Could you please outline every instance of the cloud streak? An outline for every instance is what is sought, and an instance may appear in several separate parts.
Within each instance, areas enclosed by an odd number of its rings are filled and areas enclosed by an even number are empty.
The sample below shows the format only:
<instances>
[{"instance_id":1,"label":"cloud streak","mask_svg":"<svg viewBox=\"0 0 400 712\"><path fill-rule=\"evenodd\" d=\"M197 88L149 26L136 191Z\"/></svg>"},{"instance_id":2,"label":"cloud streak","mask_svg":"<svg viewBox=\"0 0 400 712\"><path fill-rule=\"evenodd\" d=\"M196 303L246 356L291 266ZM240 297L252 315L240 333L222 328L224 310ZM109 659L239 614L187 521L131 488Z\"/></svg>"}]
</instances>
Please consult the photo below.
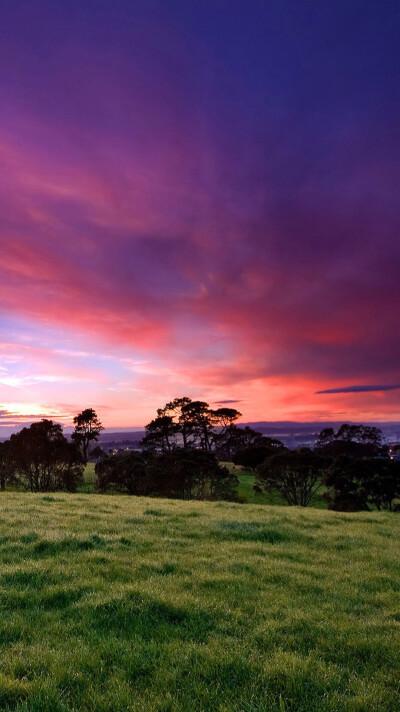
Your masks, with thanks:
<instances>
[{"instance_id":1,"label":"cloud streak","mask_svg":"<svg viewBox=\"0 0 400 712\"><path fill-rule=\"evenodd\" d=\"M400 389L400 385L355 385L353 386L342 387L324 390L316 391L316 394L325 394L348 393L360 393L379 392L383 392L395 390Z\"/></svg>"}]
</instances>

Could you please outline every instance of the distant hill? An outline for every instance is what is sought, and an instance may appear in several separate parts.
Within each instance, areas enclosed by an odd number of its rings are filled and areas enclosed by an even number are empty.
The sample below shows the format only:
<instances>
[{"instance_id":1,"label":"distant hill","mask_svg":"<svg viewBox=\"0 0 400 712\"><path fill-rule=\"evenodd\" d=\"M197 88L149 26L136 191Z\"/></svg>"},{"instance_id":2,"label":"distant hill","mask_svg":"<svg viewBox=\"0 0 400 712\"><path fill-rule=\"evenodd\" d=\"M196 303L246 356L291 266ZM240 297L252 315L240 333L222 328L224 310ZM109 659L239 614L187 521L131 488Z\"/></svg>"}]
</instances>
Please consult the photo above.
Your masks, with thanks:
<instances>
[{"instance_id":1,"label":"distant hill","mask_svg":"<svg viewBox=\"0 0 400 712\"><path fill-rule=\"evenodd\" d=\"M285 421L257 421L237 424L243 428L248 426L266 435L279 439L290 447L313 444L317 438L319 433L323 428L330 427L336 429L344 422L352 423L357 421L342 420L333 422L327 421L313 421L307 422ZM145 430L138 428L125 428L120 430L106 429L99 436L99 444L106 449L128 447L136 447L145 435ZM365 425L376 426L382 430L387 440L394 442L400 441L400 421L384 422L364 422ZM72 429L67 427L64 431L67 437L71 435ZM10 435L0 436L0 443L7 439Z\"/></svg>"}]
</instances>

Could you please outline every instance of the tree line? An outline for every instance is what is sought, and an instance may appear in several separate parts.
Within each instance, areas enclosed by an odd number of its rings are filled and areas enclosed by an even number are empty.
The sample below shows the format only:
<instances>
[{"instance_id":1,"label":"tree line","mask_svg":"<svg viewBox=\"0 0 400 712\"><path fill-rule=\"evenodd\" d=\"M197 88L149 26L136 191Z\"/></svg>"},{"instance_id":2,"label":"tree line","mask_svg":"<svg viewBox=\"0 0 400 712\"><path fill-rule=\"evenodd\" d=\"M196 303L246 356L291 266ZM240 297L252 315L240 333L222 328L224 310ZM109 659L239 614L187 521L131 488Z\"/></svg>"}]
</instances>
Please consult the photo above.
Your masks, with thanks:
<instances>
[{"instance_id":1,"label":"tree line","mask_svg":"<svg viewBox=\"0 0 400 712\"><path fill-rule=\"evenodd\" d=\"M380 429L371 426L343 424L336 432L331 428L322 430L313 449L301 448L290 450L283 446L271 454L262 452L262 448L250 448L237 452L232 461L245 466L254 468L256 476L255 489L259 491L277 491L287 503L292 505L307 506L313 502L321 491L329 509L340 511L359 511L368 510L373 506L379 510L400 511L400 461L391 458Z\"/></svg>"},{"instance_id":2,"label":"tree line","mask_svg":"<svg viewBox=\"0 0 400 712\"><path fill-rule=\"evenodd\" d=\"M140 450L107 455L98 446L93 449L103 428L95 411L88 407L74 418L75 427L70 440L64 436L61 426L46 419L25 428L0 445L0 486L3 490L9 484L35 492L59 490L74 492L82 481L85 466L90 452L97 455L95 488L101 492L111 491L139 495L210 500L223 499L237 501L238 480L234 471L220 463L231 462L253 472L255 476L255 493L278 492L289 505L309 506L322 494L329 508L344 511L363 511L373 507L395 511L400 510L400 462L390 457L380 429L371 426L343 424L336 432L331 427L322 430L314 447L290 450L279 440L267 437L247 426L242 428L236 422L241 415L236 409L227 407L212 409L207 402L176 398L157 410L157 416L145 426L146 433L140 445Z\"/></svg>"},{"instance_id":3,"label":"tree line","mask_svg":"<svg viewBox=\"0 0 400 712\"><path fill-rule=\"evenodd\" d=\"M321 493L330 509L345 511L362 511L374 507L391 511L399 509L400 489L400 462L391 459L381 430L372 426L344 424L335 432L332 428L322 429L314 448L289 449L279 440L267 437L247 426L242 429L236 422L242 413L232 408L211 409L208 403L185 398L176 398L157 411L157 417L146 425L146 434L141 444L141 453L102 459L96 466L98 488L103 491L112 488L129 493L190 498L214 498L237 499L237 477L219 464L223 461L231 462L255 473L255 493L276 491L289 505L306 506L312 504Z\"/></svg>"}]
</instances>

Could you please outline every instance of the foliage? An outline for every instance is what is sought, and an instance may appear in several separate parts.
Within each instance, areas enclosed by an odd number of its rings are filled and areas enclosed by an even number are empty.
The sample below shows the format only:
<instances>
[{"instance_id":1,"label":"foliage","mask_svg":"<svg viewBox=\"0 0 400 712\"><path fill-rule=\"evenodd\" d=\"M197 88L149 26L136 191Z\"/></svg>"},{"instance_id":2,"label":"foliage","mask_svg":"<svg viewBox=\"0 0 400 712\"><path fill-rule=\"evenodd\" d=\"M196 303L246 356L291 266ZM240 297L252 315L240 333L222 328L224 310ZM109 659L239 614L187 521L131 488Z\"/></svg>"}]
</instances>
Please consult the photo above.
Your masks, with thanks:
<instances>
[{"instance_id":1,"label":"foliage","mask_svg":"<svg viewBox=\"0 0 400 712\"><path fill-rule=\"evenodd\" d=\"M184 499L215 500L234 500L237 496L237 477L219 464L214 454L200 450L191 450L177 449L169 453L165 453L152 460L146 468L152 482L152 492L158 496L173 497Z\"/></svg>"},{"instance_id":2,"label":"foliage","mask_svg":"<svg viewBox=\"0 0 400 712\"><path fill-rule=\"evenodd\" d=\"M181 397L173 400L157 410L157 417L145 426L146 434L142 442L142 448L160 452L169 452L175 448L180 447L184 449L200 449L210 451L217 448L223 440L230 429L235 427L234 423L241 415L236 409L223 407L215 410L211 409L208 403L201 401L193 401L187 397Z\"/></svg>"},{"instance_id":3,"label":"foliage","mask_svg":"<svg viewBox=\"0 0 400 712\"><path fill-rule=\"evenodd\" d=\"M398 614L400 519L385 512L347 514L311 509L247 506L232 503L159 500L122 496L42 495L6 492L0 522L1 598L0 638L1 644L0 708L6 712L282 712L394 712L400 709L398 662L400 658L400 630L396 621Z\"/></svg>"},{"instance_id":4,"label":"foliage","mask_svg":"<svg viewBox=\"0 0 400 712\"><path fill-rule=\"evenodd\" d=\"M233 460L237 452L250 447L257 446L267 445L272 442L272 439L266 437L248 426L244 428L232 424L227 428L223 434L216 437L215 442L217 456L222 460Z\"/></svg>"},{"instance_id":5,"label":"foliage","mask_svg":"<svg viewBox=\"0 0 400 712\"><path fill-rule=\"evenodd\" d=\"M4 442L0 442L0 488L3 492L6 488L6 484L12 480L12 469L10 461L9 448L9 440Z\"/></svg>"},{"instance_id":6,"label":"foliage","mask_svg":"<svg viewBox=\"0 0 400 712\"><path fill-rule=\"evenodd\" d=\"M224 467L220 466L213 453L197 450L176 449L169 452L158 454L144 451L140 453L136 452L124 453L103 458L94 466L97 477L96 488L102 492L109 489L121 491L129 494L166 497L184 499L196 499L205 500L224 499L233 500L237 498L238 479Z\"/></svg>"},{"instance_id":7,"label":"foliage","mask_svg":"<svg viewBox=\"0 0 400 712\"><path fill-rule=\"evenodd\" d=\"M280 451L284 449L283 443L275 439L263 438L263 444L255 445L239 450L233 457L233 462L238 465L254 470L268 458Z\"/></svg>"},{"instance_id":8,"label":"foliage","mask_svg":"<svg viewBox=\"0 0 400 712\"><path fill-rule=\"evenodd\" d=\"M375 427L360 425L356 425L342 424L336 433L333 428L324 428L319 435L316 445L316 449L319 453L327 456L336 457L340 455L347 455L353 457L370 457L387 455L388 450L383 440L383 434L381 430Z\"/></svg>"},{"instance_id":9,"label":"foliage","mask_svg":"<svg viewBox=\"0 0 400 712\"><path fill-rule=\"evenodd\" d=\"M212 446L212 436L213 428L216 423L213 412L207 403L202 401L191 401L182 407L182 413L184 417L189 424L190 428L190 434L193 438L192 445L198 444L201 449L210 451Z\"/></svg>"},{"instance_id":10,"label":"foliage","mask_svg":"<svg viewBox=\"0 0 400 712\"><path fill-rule=\"evenodd\" d=\"M321 486L321 476L326 460L307 448L292 451L284 449L269 458L257 468L257 478L259 485L268 491L275 490L291 505L307 506L312 502Z\"/></svg>"},{"instance_id":11,"label":"foliage","mask_svg":"<svg viewBox=\"0 0 400 712\"><path fill-rule=\"evenodd\" d=\"M345 455L342 455L335 459L325 473L324 482L331 490L325 494L330 509L341 511L360 511L369 509L369 505L374 505L378 510L383 509L393 510L395 499L400 498L400 462L391 460L387 458L360 458L356 459Z\"/></svg>"},{"instance_id":12,"label":"foliage","mask_svg":"<svg viewBox=\"0 0 400 712\"><path fill-rule=\"evenodd\" d=\"M158 416L170 416L178 426L177 432L180 432L182 436L183 447L186 449L189 445L189 440L191 432L191 427L190 420L183 411L183 407L191 402L191 399L187 397L178 397L167 403L163 408L157 410Z\"/></svg>"},{"instance_id":13,"label":"foliage","mask_svg":"<svg viewBox=\"0 0 400 712\"><path fill-rule=\"evenodd\" d=\"M132 495L146 495L151 493L151 484L146 473L146 458L143 454L135 452L129 452L103 457L95 466L95 472L97 476L96 484L96 488L101 491L106 491L109 489L117 490Z\"/></svg>"},{"instance_id":14,"label":"foliage","mask_svg":"<svg viewBox=\"0 0 400 712\"><path fill-rule=\"evenodd\" d=\"M8 445L7 454L10 474L15 483L33 492L44 492L56 490L76 491L78 483L82 480L83 468L82 457L75 445L67 440L62 433L62 427L49 420L43 420L30 426L11 436Z\"/></svg>"},{"instance_id":15,"label":"foliage","mask_svg":"<svg viewBox=\"0 0 400 712\"><path fill-rule=\"evenodd\" d=\"M89 408L84 410L72 419L75 425L75 429L71 437L74 442L81 448L84 461L86 464L88 460L88 452L90 443L97 441L99 434L104 428L96 413L92 408Z\"/></svg>"},{"instance_id":16,"label":"foliage","mask_svg":"<svg viewBox=\"0 0 400 712\"><path fill-rule=\"evenodd\" d=\"M143 448L156 451L159 450L169 452L174 446L173 438L179 431L179 426L174 421L172 416L166 415L159 415L146 426L146 435L143 439L142 444Z\"/></svg>"}]
</instances>

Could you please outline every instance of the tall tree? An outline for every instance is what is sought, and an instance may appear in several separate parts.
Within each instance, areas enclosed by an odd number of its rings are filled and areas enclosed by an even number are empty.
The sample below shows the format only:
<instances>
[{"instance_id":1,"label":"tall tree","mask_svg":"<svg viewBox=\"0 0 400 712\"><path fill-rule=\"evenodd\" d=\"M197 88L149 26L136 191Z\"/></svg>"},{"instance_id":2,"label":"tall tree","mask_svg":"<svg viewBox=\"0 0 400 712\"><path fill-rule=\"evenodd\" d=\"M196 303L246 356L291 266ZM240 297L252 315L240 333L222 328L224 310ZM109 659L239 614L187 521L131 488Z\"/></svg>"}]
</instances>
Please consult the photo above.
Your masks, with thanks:
<instances>
[{"instance_id":1,"label":"tall tree","mask_svg":"<svg viewBox=\"0 0 400 712\"><path fill-rule=\"evenodd\" d=\"M188 429L203 450L211 451L212 447L212 433L216 420L213 412L209 407L208 403L201 401L191 401L182 407L182 415L186 420Z\"/></svg>"},{"instance_id":2,"label":"tall tree","mask_svg":"<svg viewBox=\"0 0 400 712\"><path fill-rule=\"evenodd\" d=\"M183 446L186 450L190 444L190 440L189 440L191 432L190 421L187 416L182 410L187 405L191 402L191 399L187 397L178 397L167 403L163 408L157 410L158 416L169 416L173 418L175 422L179 424L179 431L182 436Z\"/></svg>"},{"instance_id":3,"label":"tall tree","mask_svg":"<svg viewBox=\"0 0 400 712\"><path fill-rule=\"evenodd\" d=\"M175 423L172 416L159 414L158 416L145 426L146 434L141 443L145 449L167 452L171 451L175 445L174 438L179 429L179 425Z\"/></svg>"},{"instance_id":4,"label":"tall tree","mask_svg":"<svg viewBox=\"0 0 400 712\"><path fill-rule=\"evenodd\" d=\"M266 437L261 433L248 426L246 426L243 428L238 427L237 431L238 441L238 445L240 440L240 445L239 449L250 447L254 445L259 445L268 444L264 441L266 440L269 442L271 439Z\"/></svg>"},{"instance_id":5,"label":"tall tree","mask_svg":"<svg viewBox=\"0 0 400 712\"><path fill-rule=\"evenodd\" d=\"M237 410L233 408L222 407L213 411L212 410L215 425L221 429L221 434L224 434L235 422L242 414Z\"/></svg>"},{"instance_id":6,"label":"tall tree","mask_svg":"<svg viewBox=\"0 0 400 712\"><path fill-rule=\"evenodd\" d=\"M100 433L104 428L96 413L92 408L89 408L84 410L72 419L75 425L75 429L71 437L74 442L81 448L82 453L85 464L87 463L89 446L91 442L97 441Z\"/></svg>"},{"instance_id":7,"label":"tall tree","mask_svg":"<svg viewBox=\"0 0 400 712\"><path fill-rule=\"evenodd\" d=\"M231 459L233 442L235 438L234 431L238 429L234 422L242 415L238 410L232 408L222 407L211 412L214 426L217 430L213 432L213 445L218 457L224 458Z\"/></svg>"},{"instance_id":8,"label":"tall tree","mask_svg":"<svg viewBox=\"0 0 400 712\"><path fill-rule=\"evenodd\" d=\"M216 447L216 452L220 460L230 461L234 461L235 456L241 451L251 448L280 448L284 445L278 440L265 436L249 427L241 428L237 426L233 423L227 428L222 436L218 435L214 439Z\"/></svg>"}]
</instances>

